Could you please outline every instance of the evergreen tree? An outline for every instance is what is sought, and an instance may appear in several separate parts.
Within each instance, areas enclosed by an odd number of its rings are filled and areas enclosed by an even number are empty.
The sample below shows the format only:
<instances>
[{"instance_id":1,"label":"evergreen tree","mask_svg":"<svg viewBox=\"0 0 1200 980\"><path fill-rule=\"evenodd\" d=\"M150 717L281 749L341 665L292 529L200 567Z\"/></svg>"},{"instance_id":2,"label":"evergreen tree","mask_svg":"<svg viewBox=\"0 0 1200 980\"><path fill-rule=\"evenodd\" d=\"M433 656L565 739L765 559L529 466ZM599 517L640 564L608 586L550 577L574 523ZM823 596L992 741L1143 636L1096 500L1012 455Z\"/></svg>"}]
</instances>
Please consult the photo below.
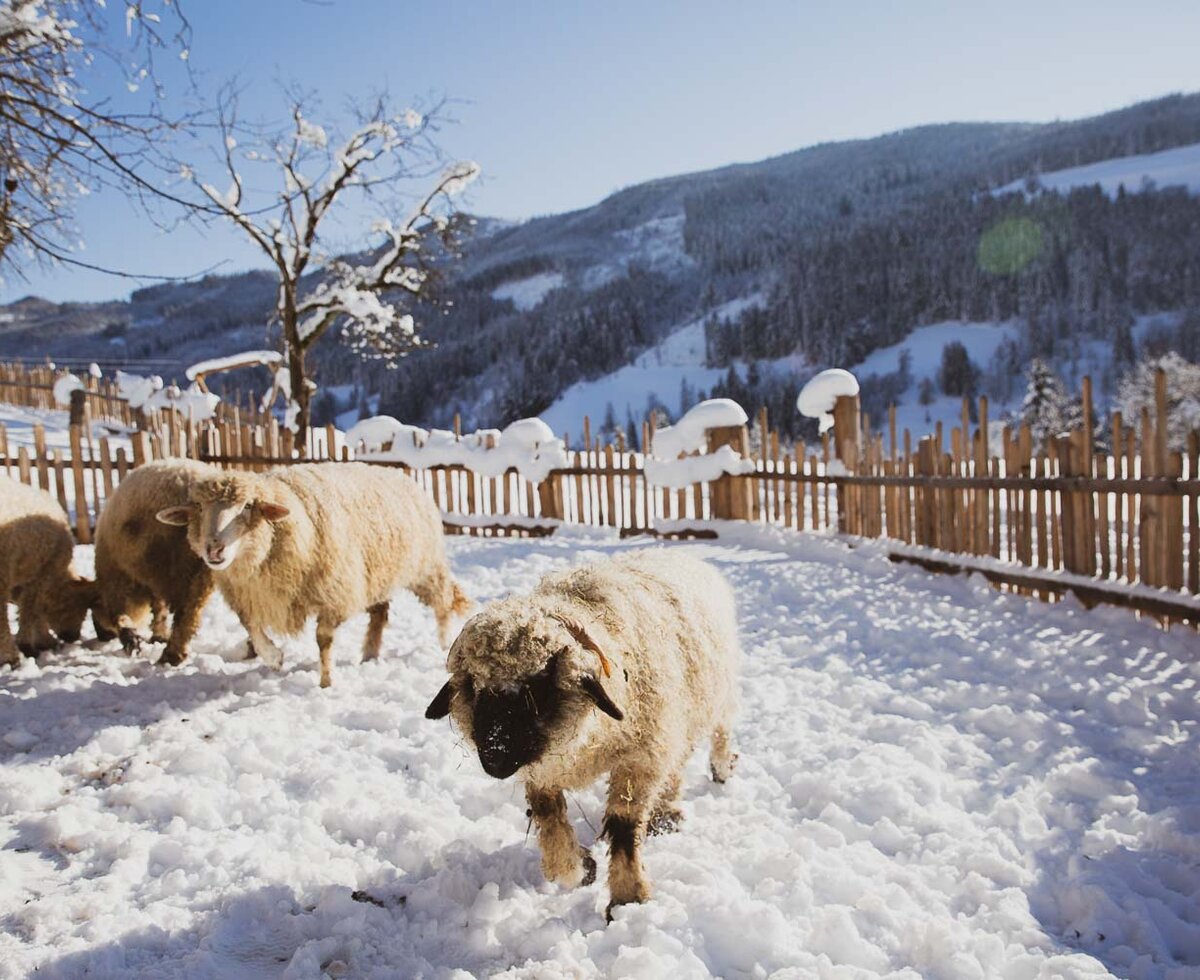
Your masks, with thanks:
<instances>
[{"instance_id":1,"label":"evergreen tree","mask_svg":"<svg viewBox=\"0 0 1200 980\"><path fill-rule=\"evenodd\" d=\"M1040 359L1035 358L1029 367L1027 388L1020 412L1021 423L1029 424L1035 445L1039 449L1044 446L1047 439L1069 430L1080 421L1081 416L1078 407L1073 405L1060 378Z\"/></svg>"}]
</instances>

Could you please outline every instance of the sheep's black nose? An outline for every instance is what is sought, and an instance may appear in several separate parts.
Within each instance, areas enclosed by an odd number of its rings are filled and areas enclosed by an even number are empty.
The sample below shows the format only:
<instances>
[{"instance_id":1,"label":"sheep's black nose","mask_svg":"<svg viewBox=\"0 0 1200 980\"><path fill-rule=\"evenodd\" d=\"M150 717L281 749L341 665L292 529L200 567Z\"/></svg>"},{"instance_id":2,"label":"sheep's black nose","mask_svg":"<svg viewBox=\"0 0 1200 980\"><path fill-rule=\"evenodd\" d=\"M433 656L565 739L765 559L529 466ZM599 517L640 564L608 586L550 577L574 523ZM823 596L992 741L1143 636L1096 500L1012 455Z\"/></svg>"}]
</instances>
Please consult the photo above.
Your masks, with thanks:
<instances>
[{"instance_id":1,"label":"sheep's black nose","mask_svg":"<svg viewBox=\"0 0 1200 980\"><path fill-rule=\"evenodd\" d=\"M479 755L482 766L487 774L498 779L504 779L514 774L522 765L522 761L510 753L492 753L481 750Z\"/></svg>"}]
</instances>

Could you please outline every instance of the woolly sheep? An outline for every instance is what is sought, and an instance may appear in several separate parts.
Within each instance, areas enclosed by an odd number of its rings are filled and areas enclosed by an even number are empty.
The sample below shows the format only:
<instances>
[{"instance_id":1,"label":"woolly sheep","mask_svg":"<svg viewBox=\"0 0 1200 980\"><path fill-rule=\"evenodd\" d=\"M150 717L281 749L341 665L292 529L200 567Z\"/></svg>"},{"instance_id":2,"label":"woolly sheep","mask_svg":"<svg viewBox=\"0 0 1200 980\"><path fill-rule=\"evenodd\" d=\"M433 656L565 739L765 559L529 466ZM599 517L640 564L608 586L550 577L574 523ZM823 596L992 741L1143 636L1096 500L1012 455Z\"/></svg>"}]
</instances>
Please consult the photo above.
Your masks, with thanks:
<instances>
[{"instance_id":1,"label":"woolly sheep","mask_svg":"<svg viewBox=\"0 0 1200 980\"><path fill-rule=\"evenodd\" d=\"M131 653L141 644L136 629L144 627L149 616L152 639L167 643L159 663L174 666L186 660L189 643L197 630L201 612L214 587L213 576L205 564L188 548L185 529L160 523L155 516L164 508L186 504L192 483L220 471L208 465L187 459L173 459L146 464L128 473L108 500L97 523L95 563L99 596L92 615L98 638L107 639L118 634L126 651ZM168 611L173 615L169 630L167 620Z\"/></svg>"},{"instance_id":2,"label":"woolly sheep","mask_svg":"<svg viewBox=\"0 0 1200 980\"><path fill-rule=\"evenodd\" d=\"M430 719L451 715L455 725L476 748L485 772L504 779L521 769L531 816L537 828L546 878L570 887L594 881L596 863L579 845L568 819L564 791L582 789L607 772L610 784L602 833L610 842L609 916L614 905L645 901L651 893L639 856L643 834L675 830L681 817L677 804L684 765L701 738L711 738L711 778L724 783L737 760L730 750L729 733L735 706L736 663L739 658L734 600L728 584L711 565L675 552L655 549L545 577L530 595L512 596L492 604L467 622L447 657L451 677L426 710Z\"/></svg>"},{"instance_id":3,"label":"woolly sheep","mask_svg":"<svg viewBox=\"0 0 1200 980\"><path fill-rule=\"evenodd\" d=\"M225 598L246 626L260 658L279 669L284 655L264 631L293 635L301 631L310 616L316 614L322 688L330 685L331 644L338 625L364 609L371 615L362 654L365 661L377 658L391 597L398 588L408 588L436 614L443 647L448 643L451 617L466 610L469 601L453 581L445 553L441 517L432 500L408 477L399 472L358 463L315 463L283 467L264 473L221 473L192 483L188 504L164 509L158 516L164 523L186 525L189 544L211 569Z\"/></svg>"},{"instance_id":4,"label":"woolly sheep","mask_svg":"<svg viewBox=\"0 0 1200 980\"><path fill-rule=\"evenodd\" d=\"M17 664L21 653L31 655L54 646L56 633L59 640L73 642L79 639L82 623L95 597L95 584L78 576L72 568L74 541L66 515L56 500L47 492L24 485L6 477L0 477L0 603L0 663ZM7 607L9 600L18 605L19 627L15 644L10 629Z\"/></svg>"}]
</instances>

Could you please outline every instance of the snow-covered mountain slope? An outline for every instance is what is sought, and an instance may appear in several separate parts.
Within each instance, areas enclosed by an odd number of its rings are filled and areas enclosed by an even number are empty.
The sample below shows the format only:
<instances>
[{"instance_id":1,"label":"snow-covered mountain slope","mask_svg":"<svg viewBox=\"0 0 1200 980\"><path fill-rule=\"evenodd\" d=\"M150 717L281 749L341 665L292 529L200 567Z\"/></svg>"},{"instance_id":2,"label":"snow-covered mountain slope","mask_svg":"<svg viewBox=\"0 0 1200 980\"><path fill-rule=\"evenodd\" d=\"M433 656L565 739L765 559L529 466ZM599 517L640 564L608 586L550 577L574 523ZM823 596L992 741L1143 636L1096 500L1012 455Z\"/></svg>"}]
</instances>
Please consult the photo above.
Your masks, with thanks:
<instances>
[{"instance_id":1,"label":"snow-covered mountain slope","mask_svg":"<svg viewBox=\"0 0 1200 980\"><path fill-rule=\"evenodd\" d=\"M1122 186L1129 193L1139 192L1149 184L1158 188L1183 187L1193 194L1200 194L1200 142L1154 153L1120 157L1040 174L1030 180L1017 180L998 188L995 193L1000 194L1028 190L1031 182L1039 191L1066 192L1077 187L1099 186L1109 197L1115 197Z\"/></svg>"},{"instance_id":2,"label":"snow-covered mountain slope","mask_svg":"<svg viewBox=\"0 0 1200 980\"><path fill-rule=\"evenodd\" d=\"M567 891L545 883L519 784L489 778L445 722L426 722L422 710L446 678L431 616L409 595L397 597L379 662L358 664L365 616L338 632L334 688L318 689L313 638L288 643L284 672L239 660L245 636L219 597L206 609L191 662L169 670L90 642L69 647L0 676L0 977L113 980L455 977L801 978L1012 978L1185 980L1199 971L1200 787L1194 777L1200 724L1193 635L1158 630L1124 612L1003 596L980 581L939 577L889 563L880 548L741 526L707 545L671 545L715 562L738 592L743 646L737 772L723 787L709 782L703 750L685 772L682 831L647 839L643 855L655 895L605 924L607 847L595 839L603 811L603 785L570 795L570 818L599 864L598 884ZM536 540L456 538L447 541L456 576L478 601L530 588L545 572L633 547L597 530Z\"/></svg>"},{"instance_id":3,"label":"snow-covered mountain slope","mask_svg":"<svg viewBox=\"0 0 1200 980\"><path fill-rule=\"evenodd\" d=\"M563 284L563 276L558 273L540 273L532 276L504 283L490 292L493 298L499 300L510 300L518 311L527 311L537 306L549 293Z\"/></svg>"},{"instance_id":4,"label":"snow-covered mountain slope","mask_svg":"<svg viewBox=\"0 0 1200 980\"><path fill-rule=\"evenodd\" d=\"M679 397L684 382L694 391L707 390L727 373L727 369L706 367L705 323L714 316L719 320L735 317L750 307L762 305L762 295L756 294L727 302L671 332L663 341L634 358L631 364L598 379L576 383L563 392L541 416L556 433L568 432L575 441L585 414L589 417L594 431L602 424L611 404L617 425L623 425L630 416L639 423L646 415L648 399L653 396L663 403L673 415L680 410Z\"/></svg>"}]
</instances>

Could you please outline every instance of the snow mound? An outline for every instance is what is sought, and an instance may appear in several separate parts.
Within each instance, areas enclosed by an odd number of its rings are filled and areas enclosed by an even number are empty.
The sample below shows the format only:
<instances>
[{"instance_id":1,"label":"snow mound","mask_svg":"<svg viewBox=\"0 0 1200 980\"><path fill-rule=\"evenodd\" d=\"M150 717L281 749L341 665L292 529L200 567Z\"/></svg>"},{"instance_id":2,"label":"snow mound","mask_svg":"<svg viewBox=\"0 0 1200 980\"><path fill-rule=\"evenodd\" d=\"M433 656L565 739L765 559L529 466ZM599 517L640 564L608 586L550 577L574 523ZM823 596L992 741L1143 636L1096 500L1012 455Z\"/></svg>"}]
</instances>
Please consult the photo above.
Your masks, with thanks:
<instances>
[{"instance_id":1,"label":"snow mound","mask_svg":"<svg viewBox=\"0 0 1200 980\"><path fill-rule=\"evenodd\" d=\"M128 402L131 408L135 409L144 407L153 394L163 388L163 379L157 375L145 377L118 370L116 376L119 396Z\"/></svg>"},{"instance_id":2,"label":"snow mound","mask_svg":"<svg viewBox=\"0 0 1200 980\"><path fill-rule=\"evenodd\" d=\"M346 441L351 447L364 446L356 458L367 461L398 461L413 469L425 469L436 466L460 466L486 477L497 477L515 468L522 478L537 483L546 479L550 473L569 465L565 445L540 418L516 420L503 431L487 429L457 437L452 431L435 429L430 431L402 423L389 416L377 416L359 422L348 431ZM390 442L390 448L381 448Z\"/></svg>"},{"instance_id":3,"label":"snow mound","mask_svg":"<svg viewBox=\"0 0 1200 980\"><path fill-rule=\"evenodd\" d=\"M143 407L148 410L159 409L171 409L196 422L212 419L216 413L216 409L221 400L218 395L201 390L198 384L194 382L186 389L181 389L175 385L166 386L154 392L145 402Z\"/></svg>"},{"instance_id":4,"label":"snow mound","mask_svg":"<svg viewBox=\"0 0 1200 980\"><path fill-rule=\"evenodd\" d=\"M704 400L691 408L675 425L658 429L653 435L651 456L644 460L645 477L649 484L679 489L697 483L712 481L725 474L740 475L754 471L754 461L741 458L730 446L723 446L713 453L707 453L707 432L712 429L745 425L748 418L743 408L730 398Z\"/></svg>"},{"instance_id":5,"label":"snow mound","mask_svg":"<svg viewBox=\"0 0 1200 980\"><path fill-rule=\"evenodd\" d=\"M231 369L237 367L261 366L274 367L282 363L282 354L276 351L264 350L253 350L218 358L200 361L186 368L185 375L189 381L194 381L197 376Z\"/></svg>"},{"instance_id":6,"label":"snow mound","mask_svg":"<svg viewBox=\"0 0 1200 980\"><path fill-rule=\"evenodd\" d=\"M834 425L832 413L838 397L858 395L859 385L856 377L848 371L838 368L832 368L820 372L807 382L797 397L797 408L801 415L820 420L820 432L824 433Z\"/></svg>"},{"instance_id":7,"label":"snow mound","mask_svg":"<svg viewBox=\"0 0 1200 980\"><path fill-rule=\"evenodd\" d=\"M73 374L65 373L56 379L53 386L53 396L56 404L63 406L69 406L72 392L85 389L81 380Z\"/></svg>"}]
</instances>

